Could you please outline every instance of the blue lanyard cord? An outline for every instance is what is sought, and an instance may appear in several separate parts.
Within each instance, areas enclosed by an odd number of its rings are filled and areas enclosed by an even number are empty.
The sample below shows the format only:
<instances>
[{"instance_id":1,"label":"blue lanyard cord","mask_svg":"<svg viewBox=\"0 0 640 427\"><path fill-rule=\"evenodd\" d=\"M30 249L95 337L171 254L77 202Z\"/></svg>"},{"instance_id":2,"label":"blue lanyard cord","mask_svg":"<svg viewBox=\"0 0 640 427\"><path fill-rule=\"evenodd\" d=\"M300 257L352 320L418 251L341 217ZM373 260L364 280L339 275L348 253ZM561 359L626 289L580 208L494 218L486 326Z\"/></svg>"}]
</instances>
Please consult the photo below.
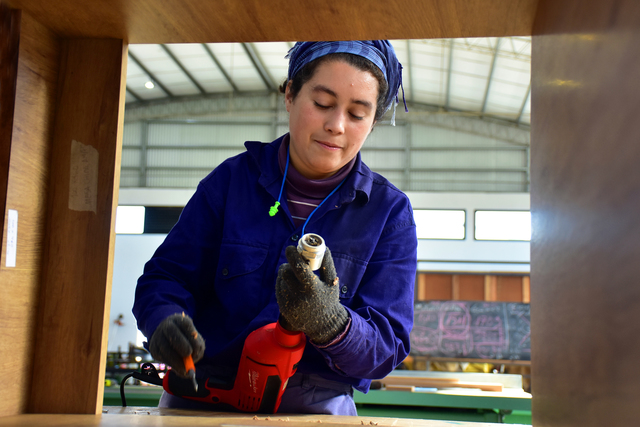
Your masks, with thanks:
<instances>
[{"instance_id":1,"label":"blue lanyard cord","mask_svg":"<svg viewBox=\"0 0 640 427\"><path fill-rule=\"evenodd\" d=\"M269 214L271 217L275 216L277 212L280 205L280 201L285 184L289 163L290 158L289 153L289 147L287 147L287 158L285 168L284 175L278 199L272 207L270 207Z\"/></svg>"},{"instance_id":2,"label":"blue lanyard cord","mask_svg":"<svg viewBox=\"0 0 640 427\"><path fill-rule=\"evenodd\" d=\"M269 214L271 216L275 216L277 213L285 183L290 160L289 147L287 149L287 157L283 179L278 199L272 207L270 207ZM311 217L325 201L339 189L347 178L345 177L322 201L308 216L302 227L302 235L304 235L305 228Z\"/></svg>"},{"instance_id":3,"label":"blue lanyard cord","mask_svg":"<svg viewBox=\"0 0 640 427\"><path fill-rule=\"evenodd\" d=\"M346 177L329 193L317 207L310 213L302 227L302 236L304 236L305 232L305 228L310 219L315 212L319 209L321 205L335 193L341 186L345 181L347 177Z\"/></svg>"}]
</instances>

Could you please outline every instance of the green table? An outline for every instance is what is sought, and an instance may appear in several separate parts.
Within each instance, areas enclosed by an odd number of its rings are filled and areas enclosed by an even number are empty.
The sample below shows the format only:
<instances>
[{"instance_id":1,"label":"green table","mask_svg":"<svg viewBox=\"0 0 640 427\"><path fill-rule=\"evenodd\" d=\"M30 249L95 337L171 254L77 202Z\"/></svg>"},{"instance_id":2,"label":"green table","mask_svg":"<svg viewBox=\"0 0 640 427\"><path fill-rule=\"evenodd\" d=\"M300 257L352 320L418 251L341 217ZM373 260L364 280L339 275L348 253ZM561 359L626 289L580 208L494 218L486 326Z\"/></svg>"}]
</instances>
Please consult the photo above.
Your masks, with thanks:
<instances>
[{"instance_id":1,"label":"green table","mask_svg":"<svg viewBox=\"0 0 640 427\"><path fill-rule=\"evenodd\" d=\"M507 389L500 393L484 392L472 390L441 390L432 392L376 390L371 390L366 394L355 391L354 396L359 415L364 415L386 417L432 419L467 421L498 422L524 424L531 424L531 401L530 394L517 390L511 391Z\"/></svg>"}]
</instances>

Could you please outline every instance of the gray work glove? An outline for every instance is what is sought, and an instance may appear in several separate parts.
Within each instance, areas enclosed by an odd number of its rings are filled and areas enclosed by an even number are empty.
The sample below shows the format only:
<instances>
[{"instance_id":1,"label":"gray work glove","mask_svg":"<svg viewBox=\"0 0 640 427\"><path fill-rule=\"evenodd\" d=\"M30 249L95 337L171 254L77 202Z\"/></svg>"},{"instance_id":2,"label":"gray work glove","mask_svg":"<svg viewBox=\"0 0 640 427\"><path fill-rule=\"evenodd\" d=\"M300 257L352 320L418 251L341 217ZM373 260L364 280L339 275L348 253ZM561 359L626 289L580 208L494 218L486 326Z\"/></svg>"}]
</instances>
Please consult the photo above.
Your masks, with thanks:
<instances>
[{"instance_id":1,"label":"gray work glove","mask_svg":"<svg viewBox=\"0 0 640 427\"><path fill-rule=\"evenodd\" d=\"M185 378L187 375L183 359L187 356L191 355L195 364L203 357L205 348L205 343L202 337L197 331L190 317L183 313L172 315L163 320L151 337L149 341L149 350L154 359L170 366L175 373Z\"/></svg>"},{"instance_id":2,"label":"gray work glove","mask_svg":"<svg viewBox=\"0 0 640 427\"><path fill-rule=\"evenodd\" d=\"M319 277L312 271L308 263L298 252L295 246L288 246L285 251L288 262L280 266L276 283L276 295L281 315L281 324L285 329L304 332L313 343L321 345L329 342L345 329L349 316L347 311L339 300L339 282L330 250L327 247L319 272Z\"/></svg>"}]
</instances>

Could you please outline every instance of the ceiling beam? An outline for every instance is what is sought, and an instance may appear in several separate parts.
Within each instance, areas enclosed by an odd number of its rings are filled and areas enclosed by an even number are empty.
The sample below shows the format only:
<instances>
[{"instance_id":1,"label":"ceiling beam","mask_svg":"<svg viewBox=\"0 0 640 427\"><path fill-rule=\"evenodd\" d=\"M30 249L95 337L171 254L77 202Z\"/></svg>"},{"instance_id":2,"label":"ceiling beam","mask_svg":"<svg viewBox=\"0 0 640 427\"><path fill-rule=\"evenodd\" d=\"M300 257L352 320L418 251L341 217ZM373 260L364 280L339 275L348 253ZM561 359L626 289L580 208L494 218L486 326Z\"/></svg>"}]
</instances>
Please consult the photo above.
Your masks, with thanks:
<instances>
[{"instance_id":1,"label":"ceiling beam","mask_svg":"<svg viewBox=\"0 0 640 427\"><path fill-rule=\"evenodd\" d=\"M407 55L407 63L406 67L403 67L403 71L406 70L409 72L409 83L410 87L409 94L411 101L415 101L414 84L414 77L412 60L411 51L411 41L407 39L406 43Z\"/></svg>"},{"instance_id":2,"label":"ceiling beam","mask_svg":"<svg viewBox=\"0 0 640 427\"><path fill-rule=\"evenodd\" d=\"M233 80L222 65L208 45L204 43L201 44L214 62L226 80L232 88L235 93L240 92Z\"/></svg>"},{"instance_id":3,"label":"ceiling beam","mask_svg":"<svg viewBox=\"0 0 640 427\"><path fill-rule=\"evenodd\" d=\"M130 94L138 101L143 101L145 100L141 97L134 91L127 86L126 89L126 91Z\"/></svg>"},{"instance_id":4,"label":"ceiling beam","mask_svg":"<svg viewBox=\"0 0 640 427\"><path fill-rule=\"evenodd\" d=\"M157 84L171 99L174 95L167 87L163 85L157 77L143 65L141 61L129 50L128 56L135 62L138 67L139 67L147 74L154 84Z\"/></svg>"},{"instance_id":5,"label":"ceiling beam","mask_svg":"<svg viewBox=\"0 0 640 427\"><path fill-rule=\"evenodd\" d=\"M482 105L481 112L483 114L485 113L489 94L494 73L499 50L502 38L497 38L493 56L490 71L488 76L487 81L485 92Z\"/></svg>"},{"instance_id":6,"label":"ceiling beam","mask_svg":"<svg viewBox=\"0 0 640 427\"><path fill-rule=\"evenodd\" d=\"M450 96L451 88L452 66L453 58L454 42L453 38L449 40L449 57L448 61L447 80L445 98L445 110L448 110L450 107Z\"/></svg>"},{"instance_id":7,"label":"ceiling beam","mask_svg":"<svg viewBox=\"0 0 640 427\"><path fill-rule=\"evenodd\" d=\"M183 72L188 78L196 87L200 92L202 94L207 94L206 90L201 86L181 62L165 44L160 44L160 46Z\"/></svg>"},{"instance_id":8,"label":"ceiling beam","mask_svg":"<svg viewBox=\"0 0 640 427\"><path fill-rule=\"evenodd\" d=\"M268 89L275 91L277 87L267 70L259 55L255 49L252 43L242 43L242 46L249 57L255 68Z\"/></svg>"},{"instance_id":9,"label":"ceiling beam","mask_svg":"<svg viewBox=\"0 0 640 427\"><path fill-rule=\"evenodd\" d=\"M524 100L520 108L519 113L516 120L516 124L520 124L522 118L523 112L531 93L531 83L530 83L527 90Z\"/></svg>"}]
</instances>

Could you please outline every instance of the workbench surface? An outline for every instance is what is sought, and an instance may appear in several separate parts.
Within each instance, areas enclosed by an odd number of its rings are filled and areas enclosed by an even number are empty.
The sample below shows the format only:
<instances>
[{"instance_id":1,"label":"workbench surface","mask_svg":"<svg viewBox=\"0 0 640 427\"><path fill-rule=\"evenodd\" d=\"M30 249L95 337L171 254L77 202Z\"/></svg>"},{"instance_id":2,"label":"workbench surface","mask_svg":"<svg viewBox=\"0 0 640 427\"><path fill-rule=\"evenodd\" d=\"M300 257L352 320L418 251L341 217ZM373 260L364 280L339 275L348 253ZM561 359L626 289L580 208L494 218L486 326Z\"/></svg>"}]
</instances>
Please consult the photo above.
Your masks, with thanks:
<instances>
[{"instance_id":1,"label":"workbench surface","mask_svg":"<svg viewBox=\"0 0 640 427\"><path fill-rule=\"evenodd\" d=\"M276 427L309 426L313 424L329 424L333 427L345 426L350 427L364 425L368 426L421 427L497 427L501 424L486 423L443 421L393 418L346 416L314 415L288 415L284 414L266 415L226 413L214 413L206 411L196 411L177 409L138 407L104 407L102 415L56 414L27 414L0 418L0 426L40 426L44 427L63 426L79 427L154 426L180 427L184 426L255 427Z\"/></svg>"}]
</instances>

